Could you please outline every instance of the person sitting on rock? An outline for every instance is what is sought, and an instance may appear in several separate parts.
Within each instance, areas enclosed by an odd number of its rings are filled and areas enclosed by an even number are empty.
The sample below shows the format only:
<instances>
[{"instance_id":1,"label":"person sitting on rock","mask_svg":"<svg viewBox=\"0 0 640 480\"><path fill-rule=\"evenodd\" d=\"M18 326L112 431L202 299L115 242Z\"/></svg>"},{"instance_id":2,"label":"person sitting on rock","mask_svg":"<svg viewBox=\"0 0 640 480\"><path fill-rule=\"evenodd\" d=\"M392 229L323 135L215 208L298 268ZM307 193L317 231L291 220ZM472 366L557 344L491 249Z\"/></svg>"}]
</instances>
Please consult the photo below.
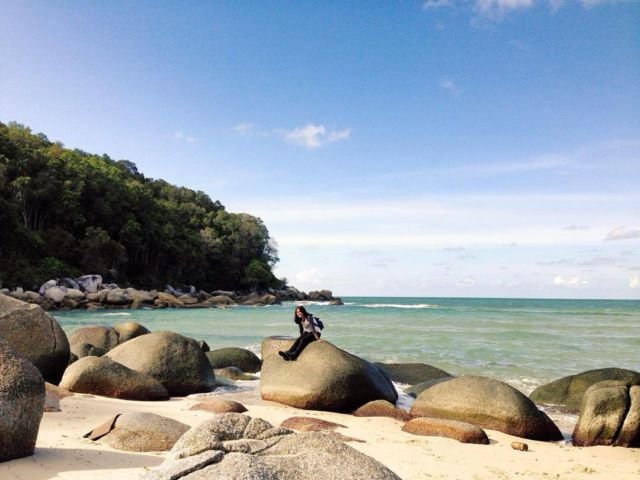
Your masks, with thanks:
<instances>
[{"instance_id":1,"label":"person sitting on rock","mask_svg":"<svg viewBox=\"0 0 640 480\"><path fill-rule=\"evenodd\" d=\"M295 310L294 321L299 326L300 335L293 344L287 351L278 351L279 355L286 361L295 360L309 343L320 339L321 334L315 319L313 315L307 312L304 306L297 306Z\"/></svg>"}]
</instances>

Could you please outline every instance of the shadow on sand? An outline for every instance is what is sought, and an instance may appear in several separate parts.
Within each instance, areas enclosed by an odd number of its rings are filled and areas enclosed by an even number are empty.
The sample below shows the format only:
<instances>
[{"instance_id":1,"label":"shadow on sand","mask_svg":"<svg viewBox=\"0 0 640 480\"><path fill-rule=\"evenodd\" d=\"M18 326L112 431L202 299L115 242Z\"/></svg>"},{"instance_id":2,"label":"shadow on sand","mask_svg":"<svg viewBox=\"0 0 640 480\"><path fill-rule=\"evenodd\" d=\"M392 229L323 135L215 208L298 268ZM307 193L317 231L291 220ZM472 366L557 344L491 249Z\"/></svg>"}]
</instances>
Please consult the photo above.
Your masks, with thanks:
<instances>
[{"instance_id":1,"label":"shadow on sand","mask_svg":"<svg viewBox=\"0 0 640 480\"><path fill-rule=\"evenodd\" d=\"M112 450L63 448L36 448L34 455L6 462L0 464L0 479L5 480L13 479L20 480L49 480L67 472L76 471L91 471L108 470L131 469L157 466L165 460L161 456L143 453L125 452L117 452ZM112 478L118 478L118 473L114 472Z\"/></svg>"}]
</instances>

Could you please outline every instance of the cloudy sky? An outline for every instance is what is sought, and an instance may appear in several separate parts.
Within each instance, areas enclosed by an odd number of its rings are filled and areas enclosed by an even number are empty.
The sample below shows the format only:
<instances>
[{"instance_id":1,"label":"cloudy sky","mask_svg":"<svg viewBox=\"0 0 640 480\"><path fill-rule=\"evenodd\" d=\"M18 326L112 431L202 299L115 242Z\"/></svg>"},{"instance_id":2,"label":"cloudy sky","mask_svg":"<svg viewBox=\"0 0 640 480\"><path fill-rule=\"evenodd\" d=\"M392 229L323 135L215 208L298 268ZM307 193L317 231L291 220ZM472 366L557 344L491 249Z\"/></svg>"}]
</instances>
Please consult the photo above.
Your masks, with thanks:
<instances>
[{"instance_id":1,"label":"cloudy sky","mask_svg":"<svg viewBox=\"0 0 640 480\"><path fill-rule=\"evenodd\" d=\"M544 297L563 298L640 298L640 2L636 0L457 0L337 2L293 1L228 2L4 1L0 18L0 122L17 121L70 147L133 161L146 176L204 191L234 212L246 211L263 219L278 245L281 260L275 272L303 290L329 288L337 295Z\"/></svg>"}]
</instances>

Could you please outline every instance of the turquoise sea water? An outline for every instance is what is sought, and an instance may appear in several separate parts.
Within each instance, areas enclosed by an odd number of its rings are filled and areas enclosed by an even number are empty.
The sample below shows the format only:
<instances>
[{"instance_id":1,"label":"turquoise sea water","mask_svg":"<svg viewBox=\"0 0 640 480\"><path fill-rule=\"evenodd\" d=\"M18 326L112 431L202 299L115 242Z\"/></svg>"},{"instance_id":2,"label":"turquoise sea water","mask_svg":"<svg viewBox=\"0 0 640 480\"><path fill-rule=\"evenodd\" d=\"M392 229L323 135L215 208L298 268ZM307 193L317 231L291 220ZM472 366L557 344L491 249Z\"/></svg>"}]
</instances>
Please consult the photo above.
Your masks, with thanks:
<instances>
[{"instance_id":1,"label":"turquoise sea water","mask_svg":"<svg viewBox=\"0 0 640 480\"><path fill-rule=\"evenodd\" d=\"M640 301L510 299L345 297L343 307L314 303L307 304L307 309L324 321L323 338L346 350L371 361L392 362L424 362L445 370L455 375L470 374L489 376L506 382L527 393L539 385L564 376L596 368L617 367L640 371ZM297 327L293 323L294 302L275 306L263 307L235 307L224 309L108 310L93 312L78 311L53 313L68 334L80 326L101 324L110 325L126 321L137 321L153 331L170 330L199 339L205 339L212 349L230 346L244 347L259 354L260 344L265 337L275 335L297 335Z\"/></svg>"}]
</instances>

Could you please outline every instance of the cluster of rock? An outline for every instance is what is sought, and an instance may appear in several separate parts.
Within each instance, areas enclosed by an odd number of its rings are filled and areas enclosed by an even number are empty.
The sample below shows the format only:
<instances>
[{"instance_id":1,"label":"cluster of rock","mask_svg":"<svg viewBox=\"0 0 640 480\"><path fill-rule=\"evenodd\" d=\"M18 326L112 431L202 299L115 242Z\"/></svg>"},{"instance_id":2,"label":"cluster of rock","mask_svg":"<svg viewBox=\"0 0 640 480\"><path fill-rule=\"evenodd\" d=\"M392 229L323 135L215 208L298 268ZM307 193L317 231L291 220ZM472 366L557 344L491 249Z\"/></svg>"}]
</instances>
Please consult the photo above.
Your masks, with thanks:
<instances>
[{"instance_id":1,"label":"cluster of rock","mask_svg":"<svg viewBox=\"0 0 640 480\"><path fill-rule=\"evenodd\" d=\"M171 480L179 478L189 480L216 478L238 478L322 480L329 478L344 478L368 480L400 480L397 475L379 462L340 441L333 436L320 432L309 432L295 433L287 428L275 427L264 420L237 413L224 413L191 428L178 439L171 449L166 460L158 467L150 470L142 478L146 480Z\"/></svg>"},{"instance_id":2,"label":"cluster of rock","mask_svg":"<svg viewBox=\"0 0 640 480\"><path fill-rule=\"evenodd\" d=\"M40 308L0 294L0 461L32 454L45 402L45 379L71 392L139 400L166 400L171 396L182 396L215 390L218 375L230 378L256 378L249 375L260 371L261 398L299 408L350 413L359 416L387 416L403 422L403 430L412 434L445 436L463 442L488 444L485 429L495 430L526 439L556 441L564 439L559 429L535 403L550 403L581 414L573 435L574 445L640 446L640 373L621 369L601 369L561 379L539 388L528 397L507 384L484 376L454 376L427 364L385 364L368 362L325 341L312 342L295 362L286 362L276 353L291 346L292 337L269 337L262 342L261 359L250 351L238 348L224 348L211 351L206 343L171 332L151 332L134 321L112 326L81 327L67 337L55 320ZM322 469L338 461L329 454L331 449L318 451L319 437L302 435L294 440L290 431L270 426L248 436L248 425L262 425L258 420L237 416L230 435L226 419L191 433L197 442L203 430L208 432L206 448L185 446L188 427L146 416L123 417L113 420L112 425L140 440L153 434L138 434L152 424L160 425L170 433L155 436L164 446L181 452L149 478L170 478L175 468L183 472L185 478L203 478L241 466L249 472L265 471L266 478L282 478L279 468L301 468L310 461L296 444L307 445L322 461ZM396 407L398 395L392 381L413 384L408 391L417 397L409 413ZM198 407L213 412L242 412L245 407L234 402L208 401ZM370 478L395 478L394 473L369 466L376 471ZM200 466L185 474L186 459ZM331 447L351 456L337 441ZM296 478L319 478L311 471Z\"/></svg>"},{"instance_id":3,"label":"cluster of rock","mask_svg":"<svg viewBox=\"0 0 640 480\"><path fill-rule=\"evenodd\" d=\"M162 291L156 290L140 290L130 287L121 289L118 285L102 283L101 275L85 275L75 279L65 278L58 280L50 280L43 284L37 292L18 288L14 290L1 289L0 293L28 303L40 305L44 310L59 309L87 309L92 310L110 308L129 308L134 309L143 308L221 308L238 305L258 306L278 304L284 301L302 301L325 302L335 305L342 305L342 299L333 296L330 290L313 291L306 293L290 286L280 290L269 289L268 291L247 293L221 290L206 292L187 285L184 289L176 289L169 285Z\"/></svg>"},{"instance_id":4,"label":"cluster of rock","mask_svg":"<svg viewBox=\"0 0 640 480\"><path fill-rule=\"evenodd\" d=\"M551 405L565 411L579 413L578 421L572 436L573 445L582 446L608 445L640 448L640 372L616 368L603 368L565 377L540 387L531 393L531 398L538 403Z\"/></svg>"}]
</instances>

